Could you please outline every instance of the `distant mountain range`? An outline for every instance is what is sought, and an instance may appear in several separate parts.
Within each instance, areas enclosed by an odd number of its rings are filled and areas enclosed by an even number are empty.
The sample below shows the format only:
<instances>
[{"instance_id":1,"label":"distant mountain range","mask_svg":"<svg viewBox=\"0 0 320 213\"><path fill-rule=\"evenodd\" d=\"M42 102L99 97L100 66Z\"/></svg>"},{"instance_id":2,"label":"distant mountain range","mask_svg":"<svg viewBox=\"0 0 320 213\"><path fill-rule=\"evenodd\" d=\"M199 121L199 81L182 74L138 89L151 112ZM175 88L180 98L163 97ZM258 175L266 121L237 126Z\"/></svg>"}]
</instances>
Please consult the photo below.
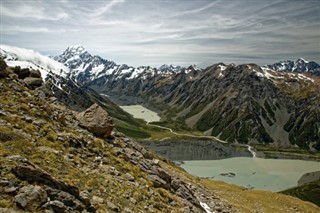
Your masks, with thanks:
<instances>
[{"instance_id":1,"label":"distant mountain range","mask_svg":"<svg viewBox=\"0 0 320 213\"><path fill-rule=\"evenodd\" d=\"M311 61L310 62L305 60L302 58L301 58L296 61L289 60L283 61L278 62L271 65L269 65L265 66L276 71L289 72L298 72L302 73L305 72L309 72L317 75L320 76L320 65L315 62Z\"/></svg>"},{"instance_id":2,"label":"distant mountain range","mask_svg":"<svg viewBox=\"0 0 320 213\"><path fill-rule=\"evenodd\" d=\"M152 106L160 110L165 125L183 130L198 130L208 135L212 135L229 142L238 143L260 143L271 144L275 146L288 147L294 146L312 150L320 150L320 89L319 64L301 59L295 61L285 61L261 67L255 64L245 64L239 65L218 63L203 69L194 66L184 67L169 65L163 65L159 68L154 68L147 66L133 67L124 64L120 65L97 56L93 56L81 46L70 46L62 54L51 58L62 64L58 66L68 67L63 69L55 67L51 74L51 81L59 89L66 90L68 84L75 85L82 90L94 92L96 97L100 94L105 94L118 104L142 104ZM20 61L26 61L44 67L44 62L21 57L17 52L3 48L0 56L11 63L16 64ZM75 95L71 97L66 95L75 103L82 95ZM65 79L62 83L61 78Z\"/></svg>"}]
</instances>

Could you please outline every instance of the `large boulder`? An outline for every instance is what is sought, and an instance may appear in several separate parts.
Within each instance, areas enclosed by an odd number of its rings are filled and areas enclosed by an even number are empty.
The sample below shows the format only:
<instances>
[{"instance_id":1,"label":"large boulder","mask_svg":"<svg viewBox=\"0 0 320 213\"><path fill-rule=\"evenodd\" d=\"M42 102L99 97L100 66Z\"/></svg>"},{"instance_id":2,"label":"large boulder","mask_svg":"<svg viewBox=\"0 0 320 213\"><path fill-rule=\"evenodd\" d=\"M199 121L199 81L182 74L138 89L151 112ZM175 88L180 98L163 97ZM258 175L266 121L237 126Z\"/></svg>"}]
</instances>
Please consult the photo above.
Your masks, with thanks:
<instances>
[{"instance_id":1,"label":"large boulder","mask_svg":"<svg viewBox=\"0 0 320 213\"><path fill-rule=\"evenodd\" d=\"M78 114L76 117L79 122L79 125L84 128L91 132L98 137L107 138L111 135L111 133L114 127L112 120L109 116L107 112L97 104L96 103L84 111Z\"/></svg>"}]
</instances>

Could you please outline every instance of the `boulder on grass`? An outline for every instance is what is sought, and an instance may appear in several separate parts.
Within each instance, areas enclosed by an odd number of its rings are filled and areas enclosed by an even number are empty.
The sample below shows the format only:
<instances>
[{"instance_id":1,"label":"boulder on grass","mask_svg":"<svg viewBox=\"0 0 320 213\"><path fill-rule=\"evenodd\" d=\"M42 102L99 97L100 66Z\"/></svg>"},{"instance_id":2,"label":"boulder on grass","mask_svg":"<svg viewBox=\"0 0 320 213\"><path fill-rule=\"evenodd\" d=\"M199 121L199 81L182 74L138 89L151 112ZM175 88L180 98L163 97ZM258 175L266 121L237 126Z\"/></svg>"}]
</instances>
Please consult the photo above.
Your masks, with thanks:
<instances>
[{"instance_id":1,"label":"boulder on grass","mask_svg":"<svg viewBox=\"0 0 320 213\"><path fill-rule=\"evenodd\" d=\"M23 80L24 82L29 88L34 89L41 86L43 84L43 80L41 78L27 77Z\"/></svg>"},{"instance_id":2,"label":"boulder on grass","mask_svg":"<svg viewBox=\"0 0 320 213\"><path fill-rule=\"evenodd\" d=\"M78 114L76 117L79 122L79 126L80 126L86 129L98 137L104 138L105 139L109 137L114 127L114 125L111 118L105 110L97 104L96 103L84 111Z\"/></svg>"}]
</instances>

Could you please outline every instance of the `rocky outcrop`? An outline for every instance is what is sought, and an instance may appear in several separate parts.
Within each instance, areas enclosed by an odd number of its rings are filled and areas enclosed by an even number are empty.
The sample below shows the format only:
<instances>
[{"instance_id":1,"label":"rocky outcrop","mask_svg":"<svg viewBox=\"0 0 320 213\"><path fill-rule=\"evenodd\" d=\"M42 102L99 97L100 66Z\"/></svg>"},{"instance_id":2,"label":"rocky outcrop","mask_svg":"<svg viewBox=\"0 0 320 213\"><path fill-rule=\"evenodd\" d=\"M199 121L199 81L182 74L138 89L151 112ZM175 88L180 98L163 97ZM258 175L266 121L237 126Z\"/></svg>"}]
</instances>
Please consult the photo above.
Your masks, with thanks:
<instances>
[{"instance_id":1,"label":"rocky outcrop","mask_svg":"<svg viewBox=\"0 0 320 213\"><path fill-rule=\"evenodd\" d=\"M78 114L76 117L79 122L79 125L84 128L91 132L95 135L102 138L108 138L111 134L112 131L114 127L112 120L107 112L97 104L94 104L86 110Z\"/></svg>"},{"instance_id":2,"label":"rocky outcrop","mask_svg":"<svg viewBox=\"0 0 320 213\"><path fill-rule=\"evenodd\" d=\"M43 190L40 186L36 186L30 185L29 186L25 186L20 189L18 195L15 196L15 202L23 209L30 211L34 211L39 208L43 204L47 202L47 194L45 190Z\"/></svg>"},{"instance_id":3,"label":"rocky outcrop","mask_svg":"<svg viewBox=\"0 0 320 213\"><path fill-rule=\"evenodd\" d=\"M62 181L56 180L49 174L45 172L31 164L32 163L26 162L28 163L14 167L12 171L19 179L24 180L30 183L45 184L42 187L38 186L35 188L31 186L23 187L19 193L16 197L16 201L22 208L30 210L31 209L35 209L40 207L40 205L45 203L48 196L51 201L58 201L54 202L46 203L44 208L57 208L62 209L67 208L73 210L81 211L85 209L90 212L94 212L95 208L91 204L89 199L81 196L78 188L67 184ZM62 203L65 207L60 204Z\"/></svg>"}]
</instances>

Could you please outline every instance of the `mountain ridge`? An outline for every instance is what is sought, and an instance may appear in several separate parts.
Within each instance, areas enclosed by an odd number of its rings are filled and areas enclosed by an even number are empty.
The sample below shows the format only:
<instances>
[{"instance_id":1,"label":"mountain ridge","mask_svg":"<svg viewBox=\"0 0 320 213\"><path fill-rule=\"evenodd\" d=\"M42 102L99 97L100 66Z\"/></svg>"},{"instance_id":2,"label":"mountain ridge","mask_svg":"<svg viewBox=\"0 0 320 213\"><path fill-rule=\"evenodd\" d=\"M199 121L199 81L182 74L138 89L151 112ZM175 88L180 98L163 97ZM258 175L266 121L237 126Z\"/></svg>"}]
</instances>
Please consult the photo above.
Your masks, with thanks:
<instances>
[{"instance_id":1,"label":"mountain ridge","mask_svg":"<svg viewBox=\"0 0 320 213\"><path fill-rule=\"evenodd\" d=\"M124 104L143 104L152 106L161 111L162 117L172 127L184 130L195 129L209 135L214 136L233 143L265 143L285 147L295 146L305 149L320 150L320 145L319 102L319 77L308 72L280 72L267 67L261 67L255 64L245 64L239 65L218 63L203 69L193 69L187 72L183 68L180 72L164 71L158 72L157 68L144 67L134 68L127 65L117 65L113 62L107 61L104 65L104 59L98 56L92 56L82 47L71 47L63 54L69 56L66 58L58 57L60 61L69 66L71 70L68 77L78 83L84 88L90 88L99 94L107 94L116 103L124 100ZM301 59L296 62L302 64L307 62ZM168 65L162 68L176 68Z\"/></svg>"},{"instance_id":2,"label":"mountain ridge","mask_svg":"<svg viewBox=\"0 0 320 213\"><path fill-rule=\"evenodd\" d=\"M80 113L72 111L65 105L47 94L53 91L40 87L31 89L25 86L23 79L18 79L14 74L14 68L8 67L0 60L1 64L0 77L1 102L0 119L0 161L1 165L0 196L0 212L27 212L106 212L166 212L197 213L218 211L226 213L233 212L251 212L255 211L278 212L286 212L294 209L311 213L319 211L319 207L292 197L265 191L253 190L203 178L195 177L187 173L176 166L169 160L161 158L141 146L133 140L115 131L106 140L96 137L94 133L82 128L75 117Z\"/></svg>"}]
</instances>

